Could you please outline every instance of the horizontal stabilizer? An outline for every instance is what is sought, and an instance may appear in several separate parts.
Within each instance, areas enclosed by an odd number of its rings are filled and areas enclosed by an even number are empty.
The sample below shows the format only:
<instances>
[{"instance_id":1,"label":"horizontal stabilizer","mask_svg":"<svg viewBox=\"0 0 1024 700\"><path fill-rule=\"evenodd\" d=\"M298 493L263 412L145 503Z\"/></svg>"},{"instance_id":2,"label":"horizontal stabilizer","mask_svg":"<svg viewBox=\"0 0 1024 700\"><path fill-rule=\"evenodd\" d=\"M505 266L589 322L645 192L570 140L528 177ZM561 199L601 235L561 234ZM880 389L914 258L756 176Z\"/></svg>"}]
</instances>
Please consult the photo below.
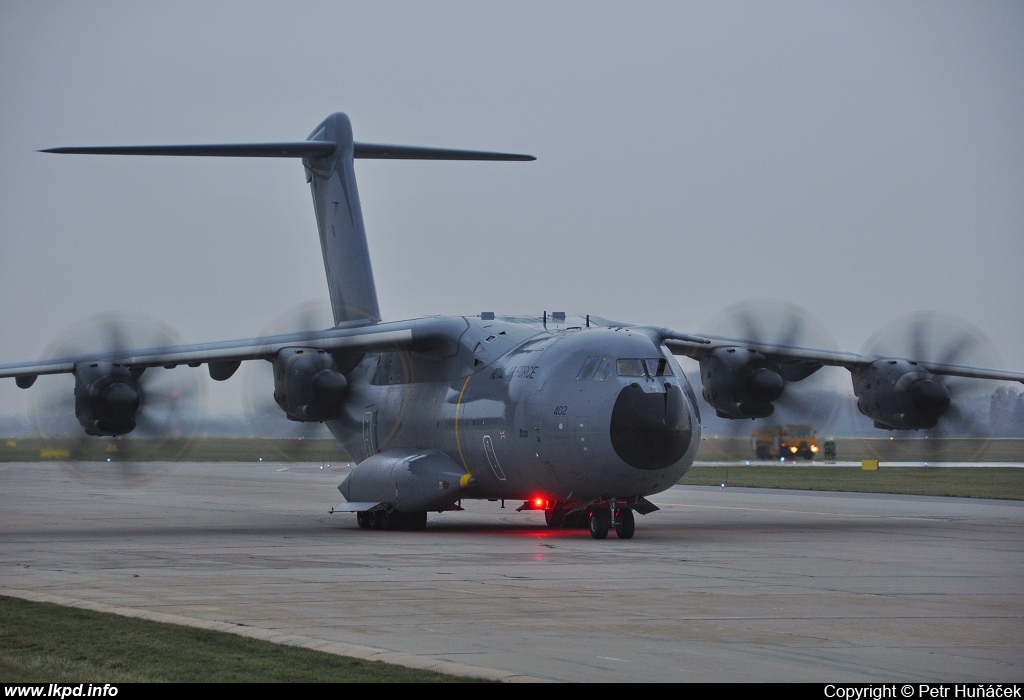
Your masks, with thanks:
<instances>
[{"instance_id":1,"label":"horizontal stabilizer","mask_svg":"<svg viewBox=\"0 0 1024 700\"><path fill-rule=\"evenodd\" d=\"M131 155L243 157L314 158L330 155L336 150L337 144L330 141L303 141L295 142L240 144L165 145L116 146L102 147L62 147L42 150L41 152L64 154Z\"/></svg>"},{"instance_id":2,"label":"horizontal stabilizer","mask_svg":"<svg viewBox=\"0 0 1024 700\"><path fill-rule=\"evenodd\" d=\"M354 151L353 156L357 158L376 159L446 160L510 161L532 161L537 159L530 155L478 151L377 144L354 143Z\"/></svg>"},{"instance_id":3,"label":"horizontal stabilizer","mask_svg":"<svg viewBox=\"0 0 1024 700\"><path fill-rule=\"evenodd\" d=\"M61 147L41 150L46 153L68 154L163 156L261 157L274 158L320 158L334 153L338 146L334 141L314 141L241 144L153 145L84 147ZM450 160L504 161L528 161L537 160L532 155L393 145L353 143L353 157L371 159Z\"/></svg>"},{"instance_id":4,"label":"horizontal stabilizer","mask_svg":"<svg viewBox=\"0 0 1024 700\"><path fill-rule=\"evenodd\" d=\"M265 143L101 146L91 147L63 147L44 149L44 153L109 155L290 158L302 159L306 179L311 188L335 326L369 325L380 323L381 317L372 272L353 163L356 158L377 159L475 161L534 161L534 156L522 154L396 145L358 143L353 140L352 127L348 116L340 112L331 115L319 124L305 141ZM218 358L209 359L215 363L234 362L242 357ZM228 370L227 365L216 364L211 366L215 375ZM27 376L36 372L22 372Z\"/></svg>"}]
</instances>

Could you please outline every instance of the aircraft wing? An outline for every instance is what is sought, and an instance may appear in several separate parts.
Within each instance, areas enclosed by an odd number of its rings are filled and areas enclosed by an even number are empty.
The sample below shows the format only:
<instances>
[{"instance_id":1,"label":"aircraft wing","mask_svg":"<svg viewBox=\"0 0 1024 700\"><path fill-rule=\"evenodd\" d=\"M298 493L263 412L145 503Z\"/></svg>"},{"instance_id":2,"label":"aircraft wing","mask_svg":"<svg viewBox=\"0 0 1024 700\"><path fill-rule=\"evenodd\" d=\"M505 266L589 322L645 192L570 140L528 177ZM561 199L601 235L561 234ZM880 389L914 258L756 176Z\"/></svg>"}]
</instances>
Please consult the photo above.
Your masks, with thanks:
<instances>
[{"instance_id":1,"label":"aircraft wing","mask_svg":"<svg viewBox=\"0 0 1024 700\"><path fill-rule=\"evenodd\" d=\"M804 377L823 366L837 366L852 370L869 366L881 360L903 360L916 363L933 374L983 379L1024 382L1024 372L1019 372L955 364L924 361L915 358L891 357L792 345L768 343L713 335L693 335L667 329L658 329L662 341L673 354L685 356L700 360L719 348L740 347L755 350L784 368L804 369Z\"/></svg>"},{"instance_id":2,"label":"aircraft wing","mask_svg":"<svg viewBox=\"0 0 1024 700\"><path fill-rule=\"evenodd\" d=\"M455 319L431 317L409 321L294 333L216 342L159 347L135 348L118 351L61 357L0 365L0 378L16 377L20 386L28 387L38 375L74 372L75 364L101 361L110 362L134 368L210 365L211 376L215 377L217 365L237 367L240 361L273 358L282 348L298 346L336 352L366 352L401 349L435 352L442 356L449 356L457 350L457 342L466 327Z\"/></svg>"}]
</instances>

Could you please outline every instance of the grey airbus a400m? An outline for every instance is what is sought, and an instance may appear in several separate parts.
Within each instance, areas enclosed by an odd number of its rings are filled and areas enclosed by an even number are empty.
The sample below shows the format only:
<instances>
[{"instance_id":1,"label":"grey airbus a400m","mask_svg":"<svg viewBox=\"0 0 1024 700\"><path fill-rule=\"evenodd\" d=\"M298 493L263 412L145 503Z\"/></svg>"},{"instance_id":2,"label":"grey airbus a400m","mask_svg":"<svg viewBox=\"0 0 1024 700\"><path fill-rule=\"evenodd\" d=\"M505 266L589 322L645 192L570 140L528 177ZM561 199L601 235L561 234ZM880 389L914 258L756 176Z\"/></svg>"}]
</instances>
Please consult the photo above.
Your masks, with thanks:
<instances>
[{"instance_id":1,"label":"grey airbus a400m","mask_svg":"<svg viewBox=\"0 0 1024 700\"><path fill-rule=\"evenodd\" d=\"M738 420L768 416L789 386L827 365L850 369L860 410L883 429L930 428L952 410L948 376L1024 381L1024 374L907 357L886 357L803 347L791 343L697 335L661 328L613 322L593 316L497 316L436 316L396 322L381 321L353 167L354 158L533 161L533 156L356 143L346 114L328 116L302 143L56 148L51 153L301 158L311 188L334 320L330 329L204 344L126 348L0 366L0 377L16 377L17 386L28 389L40 374L73 373L75 416L89 436L120 436L134 431L148 404L143 374L148 368L206 364L213 380L228 380L244 360L266 360L274 366L274 399L291 421L324 422L358 464L338 487L347 500L332 512L355 512L361 527L417 529L425 526L428 511L458 510L461 499L522 500L526 509L544 509L549 525L588 523L593 538L604 539L612 527L621 539L633 537L635 512L645 514L658 509L645 498L673 486L691 465L701 439L700 418L695 394L674 355L685 356L699 362L703 396L720 416Z\"/></svg>"}]
</instances>

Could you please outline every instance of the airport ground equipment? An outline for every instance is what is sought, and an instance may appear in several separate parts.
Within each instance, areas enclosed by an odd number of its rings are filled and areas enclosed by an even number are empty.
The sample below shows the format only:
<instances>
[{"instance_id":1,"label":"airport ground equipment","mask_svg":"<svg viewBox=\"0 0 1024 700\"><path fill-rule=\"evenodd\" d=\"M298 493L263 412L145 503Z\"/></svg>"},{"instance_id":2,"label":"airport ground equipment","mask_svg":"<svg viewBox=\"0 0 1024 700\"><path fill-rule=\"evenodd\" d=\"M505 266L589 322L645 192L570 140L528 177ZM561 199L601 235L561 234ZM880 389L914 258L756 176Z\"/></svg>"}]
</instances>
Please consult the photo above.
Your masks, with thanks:
<instances>
[{"instance_id":1,"label":"airport ground equipment","mask_svg":"<svg viewBox=\"0 0 1024 700\"><path fill-rule=\"evenodd\" d=\"M751 446L758 459L799 459L814 460L820 451L817 433L811 425L787 425L778 427L754 429L751 433Z\"/></svg>"}]
</instances>

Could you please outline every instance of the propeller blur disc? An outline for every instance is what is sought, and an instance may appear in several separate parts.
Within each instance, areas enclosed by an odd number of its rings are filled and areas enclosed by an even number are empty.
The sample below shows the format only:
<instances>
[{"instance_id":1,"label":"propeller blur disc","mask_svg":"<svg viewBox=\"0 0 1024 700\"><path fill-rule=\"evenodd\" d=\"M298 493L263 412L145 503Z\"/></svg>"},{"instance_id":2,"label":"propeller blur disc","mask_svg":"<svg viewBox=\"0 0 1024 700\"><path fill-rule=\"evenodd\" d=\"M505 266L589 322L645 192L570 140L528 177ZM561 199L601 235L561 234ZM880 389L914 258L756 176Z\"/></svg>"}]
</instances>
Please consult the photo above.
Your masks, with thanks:
<instances>
[{"instance_id":1,"label":"propeller blur disc","mask_svg":"<svg viewBox=\"0 0 1024 700\"><path fill-rule=\"evenodd\" d=\"M913 313L897 318L881 328L866 341L862 349L865 354L938 363L1000 368L1004 363L994 344L978 327L963 318L943 312L928 311ZM949 441L959 438L980 439L975 449L970 450L972 460L985 449L986 440L1001 417L991 415L992 407L1000 404L989 399L1001 382L945 376L937 376L935 380L946 387L952 404L940 417L935 428L928 430L897 432L900 437L921 440L921 459L927 462L943 461L951 446Z\"/></svg>"},{"instance_id":2,"label":"propeller blur disc","mask_svg":"<svg viewBox=\"0 0 1024 700\"><path fill-rule=\"evenodd\" d=\"M161 471L160 462L177 459L200 434L204 419L205 380L201 369L178 367L174 369L148 368L137 379L141 394L135 430L126 435L115 437L84 436L84 430L75 417L74 377L70 374L41 376L31 390L31 412L44 454L60 462L66 473L92 486L130 487L146 483ZM94 316L63 331L43 352L46 358L70 357L99 353L119 353L133 349L168 346L180 343L180 336L169 326L153 318L139 314L108 312Z\"/></svg>"},{"instance_id":3,"label":"propeller blur disc","mask_svg":"<svg viewBox=\"0 0 1024 700\"><path fill-rule=\"evenodd\" d=\"M267 454L261 454L261 458L273 461L296 461L307 453L297 441L308 439L328 439L332 435L322 423L290 421L273 397L274 388L273 363L255 361L243 363L241 370L243 407L250 429L250 438L267 440ZM260 333L260 338L280 334L328 329L334 326L330 303L323 299L310 299L274 317Z\"/></svg>"},{"instance_id":4,"label":"propeller blur disc","mask_svg":"<svg viewBox=\"0 0 1024 700\"><path fill-rule=\"evenodd\" d=\"M833 350L838 349L838 344L825 325L805 308L783 300L757 299L739 302L723 309L701 326L700 332L704 334L781 345L792 345ZM744 420L728 420L727 432L732 437L746 436L752 427L776 427L786 425L809 425L821 434L829 430L839 415L844 396L836 373L826 366L805 379L787 383L782 395L774 404L775 410L772 416L754 421ZM714 412L710 406L703 406L702 411Z\"/></svg>"}]
</instances>

